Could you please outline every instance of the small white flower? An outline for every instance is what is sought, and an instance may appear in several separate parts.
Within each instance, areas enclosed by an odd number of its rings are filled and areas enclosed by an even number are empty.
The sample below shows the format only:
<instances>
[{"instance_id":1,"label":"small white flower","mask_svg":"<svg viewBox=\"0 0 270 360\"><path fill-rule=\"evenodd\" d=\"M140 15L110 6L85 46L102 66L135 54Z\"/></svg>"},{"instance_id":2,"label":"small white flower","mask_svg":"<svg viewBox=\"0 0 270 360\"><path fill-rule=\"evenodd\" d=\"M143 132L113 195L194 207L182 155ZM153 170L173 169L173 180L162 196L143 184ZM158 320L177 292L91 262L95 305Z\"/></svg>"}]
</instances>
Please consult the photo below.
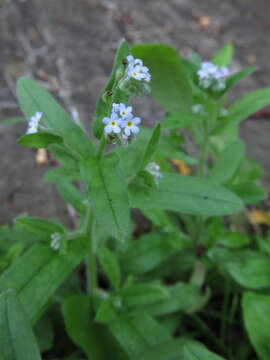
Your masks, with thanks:
<instances>
[{"instance_id":1,"label":"small white flower","mask_svg":"<svg viewBox=\"0 0 270 360\"><path fill-rule=\"evenodd\" d=\"M220 70L220 71L222 75L222 77L226 77L230 75L230 72L228 68L224 66L222 66Z\"/></svg>"},{"instance_id":2,"label":"small white flower","mask_svg":"<svg viewBox=\"0 0 270 360\"><path fill-rule=\"evenodd\" d=\"M132 55L128 55L127 58L126 58L129 64L129 66L133 67L133 66L137 65L141 65L142 67L143 63L142 60L137 58L136 60Z\"/></svg>"},{"instance_id":3,"label":"small white flower","mask_svg":"<svg viewBox=\"0 0 270 360\"><path fill-rule=\"evenodd\" d=\"M192 107L192 112L198 114L198 113L202 113L204 110L203 105L201 104L194 104Z\"/></svg>"},{"instance_id":4,"label":"small white flower","mask_svg":"<svg viewBox=\"0 0 270 360\"><path fill-rule=\"evenodd\" d=\"M126 106L125 104L121 103L119 105L119 112L120 116L124 119L131 115L132 113L132 106Z\"/></svg>"},{"instance_id":5,"label":"small white flower","mask_svg":"<svg viewBox=\"0 0 270 360\"><path fill-rule=\"evenodd\" d=\"M147 171L152 175L154 176L155 183L158 184L159 180L161 179L163 175L160 172L160 166L154 162L149 162L151 163L148 163L145 169Z\"/></svg>"},{"instance_id":6,"label":"small white flower","mask_svg":"<svg viewBox=\"0 0 270 360\"><path fill-rule=\"evenodd\" d=\"M114 103L112 105L112 111L114 112L118 112L120 108L120 104Z\"/></svg>"},{"instance_id":7,"label":"small white flower","mask_svg":"<svg viewBox=\"0 0 270 360\"><path fill-rule=\"evenodd\" d=\"M51 236L52 242L51 240L50 246L52 249L56 251L59 250L59 249L61 245L61 234L56 232L57 233L53 233Z\"/></svg>"},{"instance_id":8,"label":"small white flower","mask_svg":"<svg viewBox=\"0 0 270 360\"><path fill-rule=\"evenodd\" d=\"M139 127L136 125L140 124L141 120L139 117L137 117L133 118L131 114L130 116L123 121L122 126L124 128L124 132L126 136L130 136L132 134L130 133L137 134L139 131Z\"/></svg>"},{"instance_id":9,"label":"small white flower","mask_svg":"<svg viewBox=\"0 0 270 360\"><path fill-rule=\"evenodd\" d=\"M40 120L42 116L42 112L36 112L36 114L30 118L29 125L28 123L28 128L26 134L32 134L37 132L38 131L38 127Z\"/></svg>"},{"instance_id":10,"label":"small white flower","mask_svg":"<svg viewBox=\"0 0 270 360\"><path fill-rule=\"evenodd\" d=\"M104 117L102 121L103 121L103 123L107 125L105 126L104 131L107 133L115 132L113 133L120 133L121 130L119 124L120 126L120 119L119 119L117 114L113 112L112 111L111 117Z\"/></svg>"},{"instance_id":11,"label":"small white flower","mask_svg":"<svg viewBox=\"0 0 270 360\"><path fill-rule=\"evenodd\" d=\"M142 81L145 77L145 75L142 71L142 66L138 65L137 65L133 67L131 67L129 68L128 75L130 77L140 81L141 79Z\"/></svg>"}]
</instances>

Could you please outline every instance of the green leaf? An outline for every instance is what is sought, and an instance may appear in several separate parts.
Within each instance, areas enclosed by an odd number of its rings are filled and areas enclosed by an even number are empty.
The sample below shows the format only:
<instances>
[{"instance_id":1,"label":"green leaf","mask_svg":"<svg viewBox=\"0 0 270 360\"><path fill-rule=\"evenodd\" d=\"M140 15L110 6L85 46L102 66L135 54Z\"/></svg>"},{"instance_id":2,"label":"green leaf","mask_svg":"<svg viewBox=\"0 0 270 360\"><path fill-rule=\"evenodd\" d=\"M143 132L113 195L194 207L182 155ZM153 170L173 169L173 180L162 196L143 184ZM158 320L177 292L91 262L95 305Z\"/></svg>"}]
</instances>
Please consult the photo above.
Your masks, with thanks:
<instances>
[{"instance_id":1,"label":"green leaf","mask_svg":"<svg viewBox=\"0 0 270 360\"><path fill-rule=\"evenodd\" d=\"M60 181L56 183L57 188L59 192L65 201L73 206L78 212L85 213L87 209L87 207L84 202L85 198L81 193L75 186L70 183L62 181Z\"/></svg>"},{"instance_id":2,"label":"green leaf","mask_svg":"<svg viewBox=\"0 0 270 360\"><path fill-rule=\"evenodd\" d=\"M203 119L200 115L189 113L178 113L176 114L167 116L161 123L162 127L162 129L171 130L180 129L190 125L195 122L199 122Z\"/></svg>"},{"instance_id":3,"label":"green leaf","mask_svg":"<svg viewBox=\"0 0 270 360\"><path fill-rule=\"evenodd\" d=\"M38 218L21 216L15 219L15 226L19 229L20 229L25 232L35 236L38 240L48 242L52 241L51 240L51 235L54 233L63 233L64 229L62 226L46 220Z\"/></svg>"},{"instance_id":4,"label":"green leaf","mask_svg":"<svg viewBox=\"0 0 270 360\"><path fill-rule=\"evenodd\" d=\"M110 359L115 360L128 360L127 356L125 353L116 342L109 331L105 326L94 322L94 315L91 304L90 298L84 295L75 295L66 299L63 303L62 308L62 312L65 322L65 326L68 333L73 342L81 348L82 348L87 355L89 359L98 360L108 360L108 354L110 354Z\"/></svg>"},{"instance_id":5,"label":"green leaf","mask_svg":"<svg viewBox=\"0 0 270 360\"><path fill-rule=\"evenodd\" d=\"M181 243L178 237L166 234L166 235L155 233L150 233L142 236L137 240L130 243L125 251L119 253L119 258L121 267L125 273L129 274L134 274L138 275L149 271L153 269L159 265L164 261L172 254L178 251L181 247Z\"/></svg>"},{"instance_id":6,"label":"green leaf","mask_svg":"<svg viewBox=\"0 0 270 360\"><path fill-rule=\"evenodd\" d=\"M30 321L23 307L14 291L8 290L0 295L0 338L1 360L41 360L38 345L32 331Z\"/></svg>"},{"instance_id":7,"label":"green leaf","mask_svg":"<svg viewBox=\"0 0 270 360\"><path fill-rule=\"evenodd\" d=\"M153 316L158 316L165 315L177 312L182 311L188 314L194 313L204 307L210 296L209 290L208 289L204 295L198 286L193 284L187 284L180 282L175 285L168 287L167 289L170 295L168 298L156 303L151 305L143 308Z\"/></svg>"},{"instance_id":8,"label":"green leaf","mask_svg":"<svg viewBox=\"0 0 270 360\"><path fill-rule=\"evenodd\" d=\"M170 336L169 332L163 327L154 319L146 312L141 311L137 311L133 313L121 314L121 315L116 313L114 318L108 325L111 331L117 340L130 356L140 354L150 348L156 345L160 344L169 340Z\"/></svg>"},{"instance_id":9,"label":"green leaf","mask_svg":"<svg viewBox=\"0 0 270 360\"><path fill-rule=\"evenodd\" d=\"M113 286L116 291L119 290L121 281L121 272L117 259L114 254L113 252L103 245L98 250L98 258L106 275L109 279Z\"/></svg>"},{"instance_id":10,"label":"green leaf","mask_svg":"<svg viewBox=\"0 0 270 360\"><path fill-rule=\"evenodd\" d=\"M41 352L50 350L53 346L54 338L53 324L51 320L47 314L44 315L37 323L34 329L35 336L36 336L39 347L39 348Z\"/></svg>"},{"instance_id":11,"label":"green leaf","mask_svg":"<svg viewBox=\"0 0 270 360\"><path fill-rule=\"evenodd\" d=\"M79 169L75 168L70 168L58 166L54 168L47 171L47 172L41 180L45 183L56 183L68 181L73 181L80 180L80 174Z\"/></svg>"},{"instance_id":12,"label":"green leaf","mask_svg":"<svg viewBox=\"0 0 270 360\"><path fill-rule=\"evenodd\" d=\"M150 161L157 149L160 137L160 134L161 128L160 124L157 124L148 143L146 147L141 165L139 171L144 169Z\"/></svg>"},{"instance_id":13,"label":"green leaf","mask_svg":"<svg viewBox=\"0 0 270 360\"><path fill-rule=\"evenodd\" d=\"M264 188L261 186L253 182L244 182L246 183L241 183L234 185L230 187L233 192L237 194L236 195L240 197L245 204L254 204L262 201L266 199L267 198L267 194Z\"/></svg>"},{"instance_id":14,"label":"green leaf","mask_svg":"<svg viewBox=\"0 0 270 360\"><path fill-rule=\"evenodd\" d=\"M228 145L222 153L218 157L215 164L210 171L209 178L213 183L219 184L223 184L230 180L235 174L242 162L245 154L245 147L244 143L240 140L236 140Z\"/></svg>"},{"instance_id":15,"label":"green leaf","mask_svg":"<svg viewBox=\"0 0 270 360\"><path fill-rule=\"evenodd\" d=\"M244 323L247 332L250 340L253 346L261 359L266 360L270 359L270 326L269 322L270 314L270 296L249 292L245 292L242 298L242 303Z\"/></svg>"},{"instance_id":16,"label":"green leaf","mask_svg":"<svg viewBox=\"0 0 270 360\"><path fill-rule=\"evenodd\" d=\"M230 126L239 124L242 121L248 118L248 117L256 112L270 103L270 87L266 88L260 89L253 92L241 99L237 101L230 106L228 110L228 114L224 120L213 130L212 135L217 135L221 133L225 129Z\"/></svg>"},{"instance_id":17,"label":"green leaf","mask_svg":"<svg viewBox=\"0 0 270 360\"><path fill-rule=\"evenodd\" d=\"M140 184L132 184L130 188L130 201L132 206L136 208L145 207L151 207L176 211L188 214L210 216L218 216L236 213L241 211L243 207L242 201L230 191L212 183L206 180L194 177L168 173L164 173L161 179L157 189L152 189Z\"/></svg>"},{"instance_id":18,"label":"green leaf","mask_svg":"<svg viewBox=\"0 0 270 360\"><path fill-rule=\"evenodd\" d=\"M95 321L103 323L108 323L113 318L115 314L112 304L112 300L110 297L105 300L102 303L99 307L95 318Z\"/></svg>"},{"instance_id":19,"label":"green leaf","mask_svg":"<svg viewBox=\"0 0 270 360\"><path fill-rule=\"evenodd\" d=\"M212 261L216 263L232 277L237 283L243 287L251 289L259 289L266 288L270 287L270 264L268 256L259 252L247 249L232 250L224 248L215 247L208 251L208 255Z\"/></svg>"},{"instance_id":20,"label":"green leaf","mask_svg":"<svg viewBox=\"0 0 270 360\"><path fill-rule=\"evenodd\" d=\"M130 307L138 307L155 303L168 298L170 296L168 292L165 287L157 284L145 284L141 283L139 284L134 284L123 288L119 293L122 299L125 306Z\"/></svg>"},{"instance_id":21,"label":"green leaf","mask_svg":"<svg viewBox=\"0 0 270 360\"><path fill-rule=\"evenodd\" d=\"M56 161L60 163L67 168L78 168L78 158L71 152L69 148L68 148L63 144L53 144L48 146L48 150L53 154L53 156L56 160Z\"/></svg>"},{"instance_id":22,"label":"green leaf","mask_svg":"<svg viewBox=\"0 0 270 360\"><path fill-rule=\"evenodd\" d=\"M270 288L270 262L269 257L259 253L256 253L257 256L254 255L254 258L246 259L242 259L238 261L230 262L226 264L226 268L229 273L236 282L242 286L246 288L253 289L257 290L255 289Z\"/></svg>"},{"instance_id":23,"label":"green leaf","mask_svg":"<svg viewBox=\"0 0 270 360\"><path fill-rule=\"evenodd\" d=\"M226 82L226 90L223 92L226 92L235 85L241 80L247 76L251 74L257 70L257 67L255 66L249 66L234 74L229 77L228 78Z\"/></svg>"},{"instance_id":24,"label":"green leaf","mask_svg":"<svg viewBox=\"0 0 270 360\"><path fill-rule=\"evenodd\" d=\"M234 50L233 45L229 42L224 45L224 46L215 56L212 60L213 63L218 66L224 66L228 67L230 64L233 57Z\"/></svg>"},{"instance_id":25,"label":"green leaf","mask_svg":"<svg viewBox=\"0 0 270 360\"><path fill-rule=\"evenodd\" d=\"M94 147L88 136L82 129L82 128L75 123L66 112L55 100L48 92L41 87L33 80L29 78L20 78L17 83L17 94L21 108L26 118L29 119L37 112L42 112L41 123L45 125L50 131L63 138L65 143L74 151L82 157L86 157L94 153Z\"/></svg>"},{"instance_id":26,"label":"green leaf","mask_svg":"<svg viewBox=\"0 0 270 360\"><path fill-rule=\"evenodd\" d=\"M153 347L145 352L141 354L131 357L131 360L224 360L223 358L211 352L203 345L197 342L189 340L183 339L174 339L163 343L160 345Z\"/></svg>"},{"instance_id":27,"label":"green leaf","mask_svg":"<svg viewBox=\"0 0 270 360\"><path fill-rule=\"evenodd\" d=\"M161 44L139 44L132 47L132 52L135 57L142 59L144 63L150 70L152 76L150 84L153 97L168 111L173 113L180 112L189 112L192 102L192 91L187 77L180 61L179 51L167 45Z\"/></svg>"},{"instance_id":28,"label":"green leaf","mask_svg":"<svg viewBox=\"0 0 270 360\"><path fill-rule=\"evenodd\" d=\"M127 192L127 185L123 177L119 162L119 157L115 154L113 154L100 159L94 158L89 158L81 162L81 170L82 178L85 184L87 196L92 206L97 221L104 230L110 235L118 239L122 240L128 235L130 221L129 208L129 204Z\"/></svg>"},{"instance_id":29,"label":"green leaf","mask_svg":"<svg viewBox=\"0 0 270 360\"><path fill-rule=\"evenodd\" d=\"M127 42L123 39L120 45L114 60L114 63L110 79L108 83L101 96L99 97L93 121L93 133L95 137L99 139L103 132L104 125L102 122L103 117L108 116L111 109L104 101L103 94L108 91L112 92L114 83L115 83L117 69L122 65L122 60L130 54L130 50ZM127 96L124 96L123 99L127 100ZM121 102L127 102L123 101ZM122 101L117 101L120 102Z\"/></svg>"},{"instance_id":30,"label":"green leaf","mask_svg":"<svg viewBox=\"0 0 270 360\"><path fill-rule=\"evenodd\" d=\"M48 145L55 143L62 143L63 139L59 136L45 131L39 131L39 132L32 134L28 134L23 136L17 140L18 144L19 144L26 147L37 148L47 148Z\"/></svg>"},{"instance_id":31,"label":"green leaf","mask_svg":"<svg viewBox=\"0 0 270 360\"><path fill-rule=\"evenodd\" d=\"M35 244L14 264L3 273L0 278L0 290L12 289L16 290L22 303L32 322L35 323L40 316L43 308L55 291L72 271L83 259L87 252L87 239L83 237L74 240L69 244L67 254L61 256L54 251L47 245L40 243Z\"/></svg>"}]
</instances>

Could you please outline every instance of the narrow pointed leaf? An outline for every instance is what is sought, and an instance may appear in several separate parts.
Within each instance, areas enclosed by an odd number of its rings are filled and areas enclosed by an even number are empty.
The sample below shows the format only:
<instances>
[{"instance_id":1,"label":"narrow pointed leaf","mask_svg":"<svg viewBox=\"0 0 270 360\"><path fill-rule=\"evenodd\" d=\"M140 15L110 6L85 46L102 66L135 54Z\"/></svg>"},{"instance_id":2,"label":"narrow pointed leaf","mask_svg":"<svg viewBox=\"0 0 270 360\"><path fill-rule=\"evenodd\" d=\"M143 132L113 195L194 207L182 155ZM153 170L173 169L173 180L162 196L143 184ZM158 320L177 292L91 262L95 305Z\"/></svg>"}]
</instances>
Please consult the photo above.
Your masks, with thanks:
<instances>
[{"instance_id":1,"label":"narrow pointed leaf","mask_svg":"<svg viewBox=\"0 0 270 360\"><path fill-rule=\"evenodd\" d=\"M230 191L220 186L213 184L209 181L194 177L177 174L168 173L164 173L157 188L158 189L152 189L141 184L134 184L130 186L130 202L133 207L151 207L176 211L189 214L209 216L218 216L231 214L239 212L243 209L243 203L237 196Z\"/></svg>"},{"instance_id":2,"label":"narrow pointed leaf","mask_svg":"<svg viewBox=\"0 0 270 360\"><path fill-rule=\"evenodd\" d=\"M224 66L228 67L230 64L233 57L234 49L232 44L228 42L224 46L215 56L212 60L213 63L218 66Z\"/></svg>"},{"instance_id":3,"label":"narrow pointed leaf","mask_svg":"<svg viewBox=\"0 0 270 360\"><path fill-rule=\"evenodd\" d=\"M126 41L122 40L114 60L114 63L110 79L108 83L101 96L99 97L93 121L93 133L95 137L99 139L103 132L104 125L102 122L103 117L109 116L110 108L103 98L103 94L107 92L107 91L111 92L113 90L113 86L115 81L117 69L121 66L122 60L130 54L130 50L128 45ZM122 93L123 99L118 99L118 102L125 102L129 98Z\"/></svg>"},{"instance_id":4,"label":"narrow pointed leaf","mask_svg":"<svg viewBox=\"0 0 270 360\"><path fill-rule=\"evenodd\" d=\"M82 178L86 188L87 196L92 207L97 221L104 230L110 235L118 239L123 240L128 233L130 220L129 209L129 204L127 190L127 185L123 177L119 162L119 157L114 154L100 159L94 158L89 158L81 162L81 170Z\"/></svg>"},{"instance_id":5,"label":"narrow pointed leaf","mask_svg":"<svg viewBox=\"0 0 270 360\"><path fill-rule=\"evenodd\" d=\"M116 291L119 290L120 286L121 278L121 273L119 265L117 259L112 251L107 248L107 247L103 245L98 250L98 258L106 275L109 279L113 286Z\"/></svg>"},{"instance_id":6,"label":"narrow pointed leaf","mask_svg":"<svg viewBox=\"0 0 270 360\"><path fill-rule=\"evenodd\" d=\"M41 358L38 345L31 328L30 320L27 315L15 292L16 291L8 290L0 295L0 338L1 360L41 360Z\"/></svg>"},{"instance_id":7,"label":"narrow pointed leaf","mask_svg":"<svg viewBox=\"0 0 270 360\"><path fill-rule=\"evenodd\" d=\"M153 97L168 111L173 113L178 112L188 112L192 103L192 91L187 77L180 61L179 51L170 46L162 44L137 44L132 47L132 52L134 56L143 60L144 64L148 67L152 77L150 83Z\"/></svg>"},{"instance_id":8,"label":"narrow pointed leaf","mask_svg":"<svg viewBox=\"0 0 270 360\"><path fill-rule=\"evenodd\" d=\"M149 141L146 147L141 166L140 165L140 170L143 170L147 165L150 161L152 157L155 153L157 149L160 137L160 135L161 127L159 123L155 128Z\"/></svg>"},{"instance_id":9,"label":"narrow pointed leaf","mask_svg":"<svg viewBox=\"0 0 270 360\"><path fill-rule=\"evenodd\" d=\"M60 143L64 142L63 141L62 137L53 134L48 132L42 131L32 134L28 134L23 136L17 140L18 144L23 145L21 146L36 148L46 148L51 144Z\"/></svg>"},{"instance_id":10,"label":"narrow pointed leaf","mask_svg":"<svg viewBox=\"0 0 270 360\"><path fill-rule=\"evenodd\" d=\"M261 359L266 360L270 359L270 327L269 323L270 313L270 296L256 293L246 292L243 296L242 301L243 315L245 327L247 331L248 335L253 346Z\"/></svg>"},{"instance_id":11,"label":"narrow pointed leaf","mask_svg":"<svg viewBox=\"0 0 270 360\"><path fill-rule=\"evenodd\" d=\"M94 153L94 147L87 134L83 131L81 127L76 124L67 113L46 90L41 87L32 79L23 77L18 80L17 85L17 93L20 105L25 117L29 120L31 116L35 115L36 112L42 112L41 123L43 123L50 131L63 138L65 143L73 149L76 153L82 157L86 157Z\"/></svg>"},{"instance_id":12,"label":"narrow pointed leaf","mask_svg":"<svg viewBox=\"0 0 270 360\"><path fill-rule=\"evenodd\" d=\"M35 323L41 314L43 308L55 291L66 278L82 260L86 254L87 248L86 238L82 237L74 240L68 245L68 250L66 255L60 255L54 251L47 245L39 243L34 245L13 265L4 272L0 278L0 290L13 289L17 291L20 300L31 319L32 323Z\"/></svg>"},{"instance_id":13,"label":"narrow pointed leaf","mask_svg":"<svg viewBox=\"0 0 270 360\"><path fill-rule=\"evenodd\" d=\"M214 183L219 184L223 184L232 178L241 164L243 160L245 153L245 145L241 140L236 140L228 145L222 153L218 156L215 164L211 170L209 175L209 179Z\"/></svg>"}]
</instances>

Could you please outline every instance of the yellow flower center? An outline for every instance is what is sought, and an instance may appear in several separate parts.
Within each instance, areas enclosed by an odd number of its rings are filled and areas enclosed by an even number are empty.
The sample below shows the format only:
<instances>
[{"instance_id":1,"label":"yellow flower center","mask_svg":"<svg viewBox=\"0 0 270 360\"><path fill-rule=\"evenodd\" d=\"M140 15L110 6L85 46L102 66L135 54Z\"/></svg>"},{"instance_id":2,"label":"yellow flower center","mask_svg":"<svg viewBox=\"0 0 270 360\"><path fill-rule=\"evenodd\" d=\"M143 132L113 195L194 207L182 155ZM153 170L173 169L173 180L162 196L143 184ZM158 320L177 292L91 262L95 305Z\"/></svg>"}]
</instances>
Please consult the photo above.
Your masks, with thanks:
<instances>
[{"instance_id":1,"label":"yellow flower center","mask_svg":"<svg viewBox=\"0 0 270 360\"><path fill-rule=\"evenodd\" d=\"M137 76L137 72L133 72L133 76Z\"/></svg>"},{"instance_id":2,"label":"yellow flower center","mask_svg":"<svg viewBox=\"0 0 270 360\"><path fill-rule=\"evenodd\" d=\"M126 124L127 127L131 127L132 126L132 122L130 121L129 120Z\"/></svg>"},{"instance_id":3,"label":"yellow flower center","mask_svg":"<svg viewBox=\"0 0 270 360\"><path fill-rule=\"evenodd\" d=\"M116 124L116 122L115 121L111 121L111 126L115 126Z\"/></svg>"}]
</instances>

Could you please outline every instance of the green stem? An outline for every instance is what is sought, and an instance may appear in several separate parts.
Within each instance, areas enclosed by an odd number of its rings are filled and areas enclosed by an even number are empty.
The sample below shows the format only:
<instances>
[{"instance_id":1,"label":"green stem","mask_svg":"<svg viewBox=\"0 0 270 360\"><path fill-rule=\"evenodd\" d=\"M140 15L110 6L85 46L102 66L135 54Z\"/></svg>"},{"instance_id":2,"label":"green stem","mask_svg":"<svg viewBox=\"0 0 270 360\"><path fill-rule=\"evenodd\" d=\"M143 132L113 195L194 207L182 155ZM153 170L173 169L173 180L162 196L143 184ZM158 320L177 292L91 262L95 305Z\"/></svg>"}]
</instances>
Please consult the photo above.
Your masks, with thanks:
<instances>
[{"instance_id":1,"label":"green stem","mask_svg":"<svg viewBox=\"0 0 270 360\"><path fill-rule=\"evenodd\" d=\"M219 340L214 332L208 326L198 315L194 314L190 316L200 329L202 333L214 342L219 348L223 353L224 351L225 353L226 349L223 343Z\"/></svg>"},{"instance_id":2,"label":"green stem","mask_svg":"<svg viewBox=\"0 0 270 360\"><path fill-rule=\"evenodd\" d=\"M92 294L96 288L97 286L97 279L96 258L96 252L93 233L94 217L92 211L91 213L89 208L86 217L86 221L88 221L87 225L87 229L86 233L89 239L88 248L88 253L86 258L87 278L87 292Z\"/></svg>"},{"instance_id":3,"label":"green stem","mask_svg":"<svg viewBox=\"0 0 270 360\"><path fill-rule=\"evenodd\" d=\"M96 157L99 158L100 158L106 146L106 139L104 133L103 131L103 133L99 143L99 148L98 146Z\"/></svg>"},{"instance_id":4,"label":"green stem","mask_svg":"<svg viewBox=\"0 0 270 360\"><path fill-rule=\"evenodd\" d=\"M203 126L204 124L203 133L203 140L201 149L201 153L199 161L199 168L198 173L199 177L205 177L206 175L206 171L205 173L207 162L208 143L208 136L209 138L208 129L207 119L204 119L204 121Z\"/></svg>"},{"instance_id":5,"label":"green stem","mask_svg":"<svg viewBox=\"0 0 270 360\"><path fill-rule=\"evenodd\" d=\"M224 344L225 343L226 337L227 318L228 312L229 303L231 288L231 283L229 279L226 279L225 282L225 286L224 297L222 305L222 310L221 325L220 332L221 340Z\"/></svg>"}]
</instances>

